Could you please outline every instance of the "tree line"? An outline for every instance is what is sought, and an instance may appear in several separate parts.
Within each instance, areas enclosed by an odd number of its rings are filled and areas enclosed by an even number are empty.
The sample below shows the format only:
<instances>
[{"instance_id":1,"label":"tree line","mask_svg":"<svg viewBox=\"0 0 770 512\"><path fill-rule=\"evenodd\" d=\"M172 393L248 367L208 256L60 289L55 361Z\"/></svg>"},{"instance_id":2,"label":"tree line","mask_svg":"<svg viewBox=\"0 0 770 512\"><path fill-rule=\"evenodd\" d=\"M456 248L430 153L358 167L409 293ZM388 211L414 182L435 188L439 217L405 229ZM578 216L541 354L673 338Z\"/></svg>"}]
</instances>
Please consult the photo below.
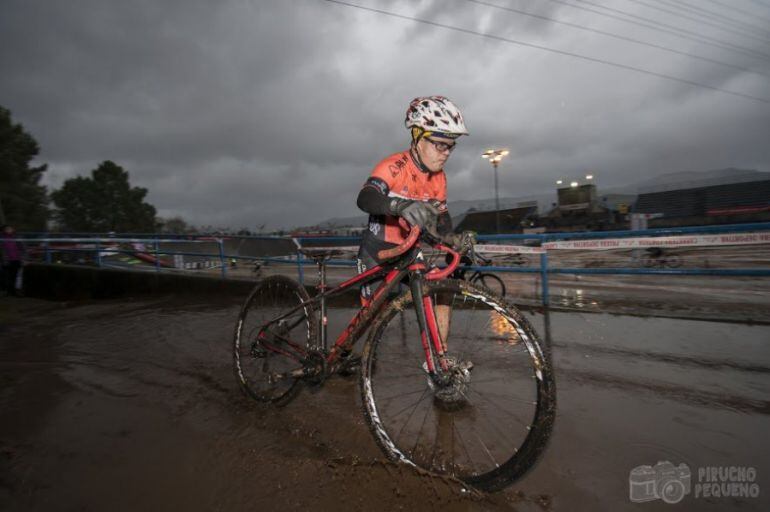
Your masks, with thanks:
<instances>
[{"instance_id":1,"label":"tree line","mask_svg":"<svg viewBox=\"0 0 770 512\"><path fill-rule=\"evenodd\" d=\"M0 224L11 224L19 231L47 231L52 220L56 232L153 232L159 231L182 233L197 231L181 218L161 219L156 217L156 208L146 201L147 188L130 186L129 173L119 165L109 160L104 161L87 176L79 176L66 180L60 188L49 193L46 187L40 183L48 165L33 165L32 161L39 153L39 145L20 123L15 123L9 110L0 105Z\"/></svg>"}]
</instances>

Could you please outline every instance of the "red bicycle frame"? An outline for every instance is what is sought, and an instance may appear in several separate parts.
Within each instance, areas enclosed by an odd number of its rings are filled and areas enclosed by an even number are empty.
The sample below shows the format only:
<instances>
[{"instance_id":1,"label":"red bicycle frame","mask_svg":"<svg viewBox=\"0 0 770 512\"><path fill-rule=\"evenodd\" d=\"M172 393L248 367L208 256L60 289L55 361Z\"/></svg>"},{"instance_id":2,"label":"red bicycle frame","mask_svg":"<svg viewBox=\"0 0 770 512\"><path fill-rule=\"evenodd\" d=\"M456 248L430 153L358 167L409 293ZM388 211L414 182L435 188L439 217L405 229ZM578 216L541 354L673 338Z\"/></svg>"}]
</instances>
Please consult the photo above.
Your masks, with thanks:
<instances>
[{"instance_id":1,"label":"red bicycle frame","mask_svg":"<svg viewBox=\"0 0 770 512\"><path fill-rule=\"evenodd\" d=\"M454 272L460 261L460 254L445 245L438 244L433 247L448 254L452 257L447 267L428 270L418 243L419 228L412 227L407 238L401 245L379 253L381 259L402 256L412 249L416 250L414 257L400 258L394 261L376 266L347 280L335 287L327 290L325 283L325 261L323 257L317 259L321 276L319 284L319 293L308 301L303 302L286 313L262 326L259 337L263 339L263 347L276 353L288 356L300 362L306 359L309 351L290 340L282 339L296 355L280 347L266 345L265 331L269 326L289 317L299 310L316 303L321 302L321 314L320 323L322 345L325 345L327 324L325 303L326 299L338 295L355 286L365 284L379 278L384 275L383 281L375 291L371 299L365 301L355 316L337 338L330 350L323 355L329 368L338 361L341 352L350 350L385 303L391 290L396 286L408 275L421 336L428 372L433 375L436 369L431 352L431 345L439 358L441 369L446 370L448 365L444 359L444 347L441 340L432 297L423 295L423 282L444 279ZM292 377L305 376L305 368L291 372ZM323 346L324 352L328 348Z\"/></svg>"}]
</instances>

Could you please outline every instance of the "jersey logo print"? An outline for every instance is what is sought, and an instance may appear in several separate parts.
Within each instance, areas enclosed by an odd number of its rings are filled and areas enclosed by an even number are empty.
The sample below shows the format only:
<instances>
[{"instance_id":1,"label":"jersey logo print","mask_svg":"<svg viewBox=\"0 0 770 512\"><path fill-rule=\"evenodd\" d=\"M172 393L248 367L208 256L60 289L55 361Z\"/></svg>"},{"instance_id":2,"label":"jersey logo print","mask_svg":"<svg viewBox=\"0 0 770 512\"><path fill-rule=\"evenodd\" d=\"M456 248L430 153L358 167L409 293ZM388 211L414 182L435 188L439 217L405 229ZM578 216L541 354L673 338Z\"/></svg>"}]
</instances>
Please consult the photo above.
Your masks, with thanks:
<instances>
[{"instance_id":1,"label":"jersey logo print","mask_svg":"<svg viewBox=\"0 0 770 512\"><path fill-rule=\"evenodd\" d=\"M405 155L394 163L396 164L389 164L388 168L391 174L391 176L395 178L407 164L407 159Z\"/></svg>"}]
</instances>

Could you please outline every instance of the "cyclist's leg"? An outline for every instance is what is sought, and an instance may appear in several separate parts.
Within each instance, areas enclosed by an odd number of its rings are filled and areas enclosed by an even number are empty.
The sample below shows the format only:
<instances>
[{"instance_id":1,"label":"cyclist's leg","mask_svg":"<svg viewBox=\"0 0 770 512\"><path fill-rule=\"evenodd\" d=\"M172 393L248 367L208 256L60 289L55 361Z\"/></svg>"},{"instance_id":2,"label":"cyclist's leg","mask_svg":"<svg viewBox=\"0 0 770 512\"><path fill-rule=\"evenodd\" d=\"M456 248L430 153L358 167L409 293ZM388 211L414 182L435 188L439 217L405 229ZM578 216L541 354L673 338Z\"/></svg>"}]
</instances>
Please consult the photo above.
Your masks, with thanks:
<instances>
[{"instance_id":1,"label":"cyclist's leg","mask_svg":"<svg viewBox=\"0 0 770 512\"><path fill-rule=\"evenodd\" d=\"M394 248L397 244L368 240L365 238L360 247L357 257L357 272L360 274L382 263L376 256L380 250ZM361 285L361 300L362 304L367 304L372 297L374 292L384 279L380 278ZM394 287L390 294L389 298L393 300L400 292L400 287Z\"/></svg>"},{"instance_id":2,"label":"cyclist's leg","mask_svg":"<svg viewBox=\"0 0 770 512\"><path fill-rule=\"evenodd\" d=\"M451 306L447 303L441 303L444 302L438 297L434 305L434 309L436 317L436 322L441 340L441 344L444 352L448 351L447 342L449 332L451 317Z\"/></svg>"}]
</instances>

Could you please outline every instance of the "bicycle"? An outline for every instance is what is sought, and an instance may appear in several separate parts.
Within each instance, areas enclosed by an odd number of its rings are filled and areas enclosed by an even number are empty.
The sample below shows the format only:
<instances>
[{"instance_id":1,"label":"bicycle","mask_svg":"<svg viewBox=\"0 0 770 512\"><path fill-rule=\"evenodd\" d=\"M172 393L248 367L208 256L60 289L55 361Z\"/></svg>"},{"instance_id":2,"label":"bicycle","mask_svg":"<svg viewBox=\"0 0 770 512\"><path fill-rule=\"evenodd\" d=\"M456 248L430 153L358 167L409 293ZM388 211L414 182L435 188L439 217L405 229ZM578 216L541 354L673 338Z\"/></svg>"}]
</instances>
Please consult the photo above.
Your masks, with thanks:
<instances>
[{"instance_id":1,"label":"bicycle","mask_svg":"<svg viewBox=\"0 0 770 512\"><path fill-rule=\"evenodd\" d=\"M304 249L303 253L317 263L319 275L318 293L313 299L297 281L281 275L269 276L255 286L240 310L234 337L234 367L236 377L245 394L259 401L285 406L305 386L319 386L348 364L354 344L368 328L369 334L361 353L359 383L365 419L379 447L388 458L489 491L502 489L530 470L544 450L555 418L555 385L551 364L534 329L518 310L484 288L464 281L446 279L459 265L460 253L438 242L432 247L451 256L447 268L428 267L419 244L433 242L412 227L404 244L379 253L384 263L330 288L326 284L326 261L338 251ZM384 279L331 346L326 332L327 316L326 300L378 278ZM408 278L409 288L392 300L388 297L404 278ZM451 314L443 325L436 310L442 307ZM468 240L462 253L474 250ZM415 315L406 315L407 309L415 310Z\"/></svg>"},{"instance_id":2,"label":"bicycle","mask_svg":"<svg viewBox=\"0 0 770 512\"><path fill-rule=\"evenodd\" d=\"M663 249L656 247L647 248L641 259L642 266L646 268L679 268L682 264L682 260L680 256L675 254L666 254Z\"/></svg>"},{"instance_id":3,"label":"bicycle","mask_svg":"<svg viewBox=\"0 0 770 512\"><path fill-rule=\"evenodd\" d=\"M471 275L467 276L469 269L458 268L450 277L454 279L465 280L472 284L479 284L500 297L505 297L506 289L505 285L501 278L494 274L490 273L486 273L479 270L473 270ZM474 251L472 258L463 257L461 263L474 266L492 266L492 260L484 257Z\"/></svg>"}]
</instances>

